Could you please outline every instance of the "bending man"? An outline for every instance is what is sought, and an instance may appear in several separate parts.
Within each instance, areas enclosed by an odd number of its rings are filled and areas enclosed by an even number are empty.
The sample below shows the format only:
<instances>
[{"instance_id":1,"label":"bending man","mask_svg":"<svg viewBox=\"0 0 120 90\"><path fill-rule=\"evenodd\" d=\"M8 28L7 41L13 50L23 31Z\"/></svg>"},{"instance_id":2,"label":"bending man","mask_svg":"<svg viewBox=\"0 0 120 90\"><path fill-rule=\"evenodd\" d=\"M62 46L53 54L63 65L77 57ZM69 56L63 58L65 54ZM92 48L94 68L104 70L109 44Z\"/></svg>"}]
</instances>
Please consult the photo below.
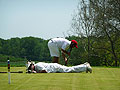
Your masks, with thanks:
<instances>
[{"instance_id":1,"label":"bending man","mask_svg":"<svg viewBox=\"0 0 120 90\"><path fill-rule=\"evenodd\" d=\"M76 47L77 48L78 48L77 43L78 45L77 41L74 40L70 41L66 39L62 38L55 38L51 39L48 43L48 47L50 52L51 57L53 57L52 63L59 63L59 59L60 55L59 50L61 50L63 58L64 58L65 62L66 65L67 63L67 59L66 55L70 56L70 54L72 50L72 48Z\"/></svg>"}]
</instances>

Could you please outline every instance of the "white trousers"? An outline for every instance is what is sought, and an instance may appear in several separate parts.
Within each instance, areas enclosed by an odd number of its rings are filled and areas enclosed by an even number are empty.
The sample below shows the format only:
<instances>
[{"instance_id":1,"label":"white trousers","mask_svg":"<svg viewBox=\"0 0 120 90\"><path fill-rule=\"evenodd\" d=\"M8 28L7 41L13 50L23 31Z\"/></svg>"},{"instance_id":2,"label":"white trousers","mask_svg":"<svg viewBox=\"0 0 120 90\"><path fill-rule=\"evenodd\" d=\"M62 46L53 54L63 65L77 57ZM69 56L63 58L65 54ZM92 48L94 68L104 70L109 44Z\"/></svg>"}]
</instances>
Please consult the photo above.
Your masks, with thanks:
<instances>
[{"instance_id":1,"label":"white trousers","mask_svg":"<svg viewBox=\"0 0 120 90\"><path fill-rule=\"evenodd\" d=\"M55 56L56 57L60 57L59 49L56 43L51 40L48 42L48 46L50 53L51 57Z\"/></svg>"}]
</instances>

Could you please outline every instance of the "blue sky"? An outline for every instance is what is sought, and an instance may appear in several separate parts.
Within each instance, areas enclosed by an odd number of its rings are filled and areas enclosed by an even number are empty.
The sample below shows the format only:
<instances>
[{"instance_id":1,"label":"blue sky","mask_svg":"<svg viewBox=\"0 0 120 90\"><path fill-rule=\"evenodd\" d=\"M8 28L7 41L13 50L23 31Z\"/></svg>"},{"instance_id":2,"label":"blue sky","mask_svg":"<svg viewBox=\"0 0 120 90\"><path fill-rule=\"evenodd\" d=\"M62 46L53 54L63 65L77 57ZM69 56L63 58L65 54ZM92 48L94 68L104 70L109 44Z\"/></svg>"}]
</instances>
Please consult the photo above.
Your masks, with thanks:
<instances>
[{"instance_id":1,"label":"blue sky","mask_svg":"<svg viewBox=\"0 0 120 90\"><path fill-rule=\"evenodd\" d=\"M72 19L72 14L73 14L75 9L77 8L78 0L0 0L0 38L7 39L15 37L26 37L30 36L37 37L45 39L48 39L56 37L64 37L64 32L67 37L67 35L66 31L69 30L71 21Z\"/></svg>"}]
</instances>

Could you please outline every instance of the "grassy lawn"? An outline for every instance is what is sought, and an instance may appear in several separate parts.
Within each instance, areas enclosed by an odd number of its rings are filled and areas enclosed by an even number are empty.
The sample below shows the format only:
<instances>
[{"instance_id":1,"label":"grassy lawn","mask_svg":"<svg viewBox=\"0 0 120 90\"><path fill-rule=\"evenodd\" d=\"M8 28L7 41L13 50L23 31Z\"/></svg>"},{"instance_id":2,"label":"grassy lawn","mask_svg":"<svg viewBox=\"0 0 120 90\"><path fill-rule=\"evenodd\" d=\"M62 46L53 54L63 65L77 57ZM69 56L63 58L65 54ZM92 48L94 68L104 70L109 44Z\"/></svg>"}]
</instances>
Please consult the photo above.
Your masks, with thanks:
<instances>
[{"instance_id":1,"label":"grassy lawn","mask_svg":"<svg viewBox=\"0 0 120 90\"><path fill-rule=\"evenodd\" d=\"M93 72L92 74L83 72L84 73L51 73L27 74L25 72L25 67L11 67L11 71L24 71L24 73L12 73L11 76L11 83L9 86L8 81L8 74L6 73L0 73L0 90L120 90L120 68L111 68L97 67L93 67ZM7 71L7 67L0 67L0 71Z\"/></svg>"}]
</instances>

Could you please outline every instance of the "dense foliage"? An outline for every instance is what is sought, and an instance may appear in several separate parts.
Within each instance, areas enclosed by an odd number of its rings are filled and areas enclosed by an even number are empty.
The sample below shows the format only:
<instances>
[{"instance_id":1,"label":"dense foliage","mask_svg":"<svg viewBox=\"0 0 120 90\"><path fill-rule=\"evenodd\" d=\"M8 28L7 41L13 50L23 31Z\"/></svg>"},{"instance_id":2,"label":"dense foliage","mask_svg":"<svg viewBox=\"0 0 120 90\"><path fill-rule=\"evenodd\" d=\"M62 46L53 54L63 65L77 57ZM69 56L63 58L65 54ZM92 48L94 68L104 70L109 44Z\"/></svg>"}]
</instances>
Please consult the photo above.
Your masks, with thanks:
<instances>
[{"instance_id":1,"label":"dense foliage","mask_svg":"<svg viewBox=\"0 0 120 90\"><path fill-rule=\"evenodd\" d=\"M24 59L26 58L28 60L33 60L46 61L46 60L48 61L52 58L50 58L48 49L47 44L47 40L44 40L40 38L30 37L26 37L22 38L13 38L6 40L0 39L0 54L2 55L6 55L10 56L19 57Z\"/></svg>"},{"instance_id":2,"label":"dense foliage","mask_svg":"<svg viewBox=\"0 0 120 90\"><path fill-rule=\"evenodd\" d=\"M8 56L10 57L11 61L25 61L26 59L29 60L40 61L47 62L51 62L51 58L49 52L48 45L47 47L48 40L40 39L42 38L29 37L25 37L23 38L12 38L7 40L1 39L0 40L0 62L2 61L6 61ZM71 53L71 55L68 61L68 64L71 65L77 65L85 62L88 61L88 57L87 46L86 47L87 38L85 37L81 37L71 36L69 37L65 37L69 40L70 40L74 39L78 41L78 49L76 48L73 49ZM93 48L91 50L91 54L89 55L90 59L90 63L95 66L100 66L104 65L109 66L113 66L114 64L114 60L111 55L111 53L103 51L103 49L99 49ZM94 44L93 45L97 47L100 45L101 46L100 42L98 42L96 41L96 37L91 37L91 38L94 42ZM64 63L62 56L61 55L60 62L61 64L65 64ZM115 50L119 51L120 49L120 47L119 47ZM108 42L104 42L104 44L108 44ZM120 55L118 55L119 56L120 58ZM106 47L108 47L107 45Z\"/></svg>"}]
</instances>

